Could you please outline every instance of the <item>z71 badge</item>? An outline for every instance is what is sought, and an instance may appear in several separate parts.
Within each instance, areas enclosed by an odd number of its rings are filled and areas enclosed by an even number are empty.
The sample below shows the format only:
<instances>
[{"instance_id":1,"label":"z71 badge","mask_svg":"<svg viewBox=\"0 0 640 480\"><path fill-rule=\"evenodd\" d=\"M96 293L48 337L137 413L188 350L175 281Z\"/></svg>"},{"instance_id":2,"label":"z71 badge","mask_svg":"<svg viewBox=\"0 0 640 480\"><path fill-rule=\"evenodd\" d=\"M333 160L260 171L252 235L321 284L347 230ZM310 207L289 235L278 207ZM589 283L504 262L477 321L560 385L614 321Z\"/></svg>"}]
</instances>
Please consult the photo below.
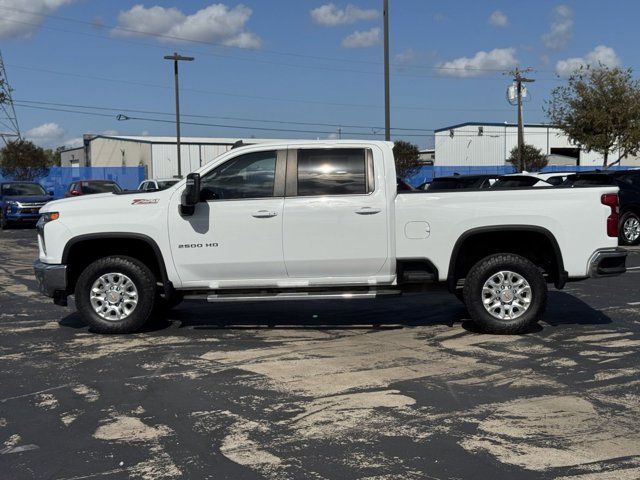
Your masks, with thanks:
<instances>
[{"instance_id":1,"label":"z71 badge","mask_svg":"<svg viewBox=\"0 0 640 480\"><path fill-rule=\"evenodd\" d=\"M154 199L133 199L132 204L133 205L140 205L153 204L157 204L160 200L156 198Z\"/></svg>"}]
</instances>

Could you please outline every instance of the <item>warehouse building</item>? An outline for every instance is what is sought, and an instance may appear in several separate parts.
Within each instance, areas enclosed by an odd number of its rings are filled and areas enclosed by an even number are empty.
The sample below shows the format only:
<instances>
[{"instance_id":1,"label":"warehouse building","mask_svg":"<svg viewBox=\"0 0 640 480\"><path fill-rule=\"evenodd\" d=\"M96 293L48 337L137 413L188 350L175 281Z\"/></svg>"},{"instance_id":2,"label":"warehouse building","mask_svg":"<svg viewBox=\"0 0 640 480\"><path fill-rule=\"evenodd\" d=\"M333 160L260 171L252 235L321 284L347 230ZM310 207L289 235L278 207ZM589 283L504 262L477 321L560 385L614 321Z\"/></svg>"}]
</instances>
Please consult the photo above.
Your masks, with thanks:
<instances>
[{"instance_id":1,"label":"warehouse building","mask_svg":"<svg viewBox=\"0 0 640 480\"><path fill-rule=\"evenodd\" d=\"M66 167L145 167L146 178L169 178L178 175L176 137L161 136L84 135L83 146L61 151L61 166ZM241 141L246 144L265 143L277 141L272 139L234 138L181 137L181 152L182 174L184 175L197 169L229 150L236 142Z\"/></svg>"},{"instance_id":2,"label":"warehouse building","mask_svg":"<svg viewBox=\"0 0 640 480\"><path fill-rule=\"evenodd\" d=\"M517 124L468 122L442 128L435 131L435 166L440 167L504 167L512 149L517 146ZM549 165L558 165L574 167L587 167L596 168L603 165L603 156L595 152L589 152L570 142L563 130L544 124L529 124L524 126L524 135L525 143L530 144L541 150L549 158ZM623 158L620 164L624 166L640 166L640 159L635 158ZM609 164L619 160L619 153L613 152L609 157Z\"/></svg>"}]
</instances>

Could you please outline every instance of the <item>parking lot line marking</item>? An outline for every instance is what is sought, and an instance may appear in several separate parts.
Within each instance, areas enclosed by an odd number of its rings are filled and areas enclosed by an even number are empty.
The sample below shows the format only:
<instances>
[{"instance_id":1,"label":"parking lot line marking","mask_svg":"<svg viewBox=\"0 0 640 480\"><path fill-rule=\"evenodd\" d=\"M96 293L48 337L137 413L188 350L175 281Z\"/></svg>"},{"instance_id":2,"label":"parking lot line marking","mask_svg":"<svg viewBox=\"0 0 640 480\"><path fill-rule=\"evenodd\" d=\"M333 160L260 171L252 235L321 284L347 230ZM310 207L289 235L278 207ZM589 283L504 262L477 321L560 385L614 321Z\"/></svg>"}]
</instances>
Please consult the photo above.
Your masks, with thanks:
<instances>
[{"instance_id":1,"label":"parking lot line marking","mask_svg":"<svg viewBox=\"0 0 640 480\"><path fill-rule=\"evenodd\" d=\"M632 306L636 305L640 305L640 302L630 302L627 304Z\"/></svg>"},{"instance_id":2,"label":"parking lot line marking","mask_svg":"<svg viewBox=\"0 0 640 480\"><path fill-rule=\"evenodd\" d=\"M640 269L640 266L635 266L637 267L627 267L627 270L636 270Z\"/></svg>"}]
</instances>

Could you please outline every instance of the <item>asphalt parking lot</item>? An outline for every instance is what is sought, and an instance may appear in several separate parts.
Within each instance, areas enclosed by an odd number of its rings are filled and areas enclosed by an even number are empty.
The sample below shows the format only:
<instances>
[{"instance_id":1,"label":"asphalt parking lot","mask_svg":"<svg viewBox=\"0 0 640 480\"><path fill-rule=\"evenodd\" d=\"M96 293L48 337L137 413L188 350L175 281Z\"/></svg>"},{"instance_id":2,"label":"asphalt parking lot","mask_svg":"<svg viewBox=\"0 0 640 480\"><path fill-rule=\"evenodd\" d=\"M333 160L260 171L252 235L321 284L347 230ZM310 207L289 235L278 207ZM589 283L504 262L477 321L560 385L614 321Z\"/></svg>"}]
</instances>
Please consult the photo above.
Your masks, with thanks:
<instances>
[{"instance_id":1,"label":"asphalt parking lot","mask_svg":"<svg viewBox=\"0 0 640 480\"><path fill-rule=\"evenodd\" d=\"M548 311L538 330L522 336L490 336L475 333L461 304L451 295L436 293L376 301L268 303L209 305L187 301L146 333L128 336L99 336L88 331L72 308L57 307L37 293L31 265L37 254L33 230L17 229L0 233L0 478L104 479L108 478L317 479L452 479L475 478L533 479L556 478L587 480L640 478L640 251L632 251L627 265L638 268L621 277L570 284L566 290L550 292Z\"/></svg>"}]
</instances>

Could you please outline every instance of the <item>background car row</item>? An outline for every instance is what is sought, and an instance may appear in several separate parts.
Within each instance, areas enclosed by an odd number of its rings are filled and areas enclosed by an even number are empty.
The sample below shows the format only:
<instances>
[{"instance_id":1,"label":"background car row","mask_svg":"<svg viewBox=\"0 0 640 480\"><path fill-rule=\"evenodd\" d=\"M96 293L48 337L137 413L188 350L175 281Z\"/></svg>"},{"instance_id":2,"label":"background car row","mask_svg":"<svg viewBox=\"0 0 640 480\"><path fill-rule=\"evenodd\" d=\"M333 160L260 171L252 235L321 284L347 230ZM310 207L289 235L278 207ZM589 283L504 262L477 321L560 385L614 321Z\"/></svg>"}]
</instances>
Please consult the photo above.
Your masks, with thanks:
<instances>
[{"instance_id":1,"label":"background car row","mask_svg":"<svg viewBox=\"0 0 640 480\"><path fill-rule=\"evenodd\" d=\"M4 230L13 225L21 224L34 226L40 217L39 210L48 202L54 200L54 191L47 192L39 183L20 181L0 182L0 228ZM82 196L103 193L119 193L124 191L114 180L77 180L70 184L64 194L65 198ZM163 190L177 183L180 179L172 178L170 179L151 179L141 182L137 190L142 191L154 191Z\"/></svg>"}]
</instances>

